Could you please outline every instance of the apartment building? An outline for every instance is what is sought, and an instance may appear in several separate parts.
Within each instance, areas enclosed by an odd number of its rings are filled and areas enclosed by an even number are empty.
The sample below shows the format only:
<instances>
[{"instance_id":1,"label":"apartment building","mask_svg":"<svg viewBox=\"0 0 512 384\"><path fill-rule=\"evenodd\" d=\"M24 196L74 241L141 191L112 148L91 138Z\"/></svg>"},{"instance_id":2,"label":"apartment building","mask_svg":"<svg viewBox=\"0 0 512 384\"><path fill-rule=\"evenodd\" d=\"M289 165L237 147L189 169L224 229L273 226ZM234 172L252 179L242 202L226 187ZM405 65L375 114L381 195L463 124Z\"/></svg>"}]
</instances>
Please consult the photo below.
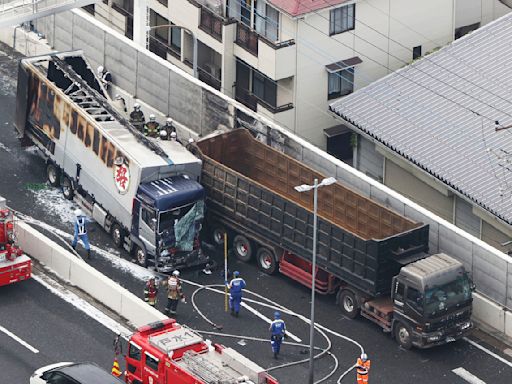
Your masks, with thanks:
<instances>
[{"instance_id":1,"label":"apartment building","mask_svg":"<svg viewBox=\"0 0 512 384\"><path fill-rule=\"evenodd\" d=\"M193 73L194 47L197 43L197 76L203 81L280 124L341 159L350 158L352 153L351 132L345 129L327 110L330 103L357 90L474 29L510 11L501 1L494 0L206 0L105 0L87 8L96 17L131 38L146 31L137 31L138 26L151 25L146 43L150 50L188 72ZM141 1L146 12L140 13ZM170 25L177 27L157 27Z\"/></svg>"}]
</instances>

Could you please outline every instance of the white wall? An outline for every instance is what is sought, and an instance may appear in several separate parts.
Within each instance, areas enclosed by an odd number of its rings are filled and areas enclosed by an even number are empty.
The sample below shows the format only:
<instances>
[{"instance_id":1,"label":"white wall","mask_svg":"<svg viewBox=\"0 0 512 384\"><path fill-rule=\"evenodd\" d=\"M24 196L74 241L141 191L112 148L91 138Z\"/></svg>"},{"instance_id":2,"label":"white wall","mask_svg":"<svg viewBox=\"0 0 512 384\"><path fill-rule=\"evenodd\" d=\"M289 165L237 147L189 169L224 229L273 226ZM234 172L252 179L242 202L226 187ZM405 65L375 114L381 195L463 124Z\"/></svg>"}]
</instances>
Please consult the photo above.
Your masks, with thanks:
<instances>
[{"instance_id":1,"label":"white wall","mask_svg":"<svg viewBox=\"0 0 512 384\"><path fill-rule=\"evenodd\" d=\"M510 12L511 9L498 0L456 0L455 24L455 28L469 25L480 22L483 25L504 15Z\"/></svg>"},{"instance_id":2,"label":"white wall","mask_svg":"<svg viewBox=\"0 0 512 384\"><path fill-rule=\"evenodd\" d=\"M412 47L422 45L423 53L453 40L453 0L371 0L363 2L356 2L356 29L329 37L329 9L307 15L299 21L297 43L297 68L296 133L322 148L326 145L323 129L338 124L327 112L329 103L334 100L327 100L327 75L325 65L358 55L364 62L355 68L355 90L362 87L389 73L388 69L395 70L412 61Z\"/></svg>"}]
</instances>

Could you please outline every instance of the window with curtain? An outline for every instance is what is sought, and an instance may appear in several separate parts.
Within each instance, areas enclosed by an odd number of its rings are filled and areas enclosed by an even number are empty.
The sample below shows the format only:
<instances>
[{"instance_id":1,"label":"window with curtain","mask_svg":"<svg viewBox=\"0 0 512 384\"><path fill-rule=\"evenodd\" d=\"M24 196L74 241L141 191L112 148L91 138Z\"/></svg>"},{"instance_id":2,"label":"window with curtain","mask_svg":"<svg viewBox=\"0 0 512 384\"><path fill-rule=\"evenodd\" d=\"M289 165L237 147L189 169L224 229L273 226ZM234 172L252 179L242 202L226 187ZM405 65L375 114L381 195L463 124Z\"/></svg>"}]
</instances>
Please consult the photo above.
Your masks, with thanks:
<instances>
[{"instance_id":1,"label":"window with curtain","mask_svg":"<svg viewBox=\"0 0 512 384\"><path fill-rule=\"evenodd\" d=\"M355 4L352 4L337 8L330 11L330 35L338 34L346 31L354 29L355 21Z\"/></svg>"},{"instance_id":2,"label":"window with curtain","mask_svg":"<svg viewBox=\"0 0 512 384\"><path fill-rule=\"evenodd\" d=\"M354 84L354 68L352 67L333 73L328 73L328 100L336 98L352 93L354 89L353 82Z\"/></svg>"}]
</instances>

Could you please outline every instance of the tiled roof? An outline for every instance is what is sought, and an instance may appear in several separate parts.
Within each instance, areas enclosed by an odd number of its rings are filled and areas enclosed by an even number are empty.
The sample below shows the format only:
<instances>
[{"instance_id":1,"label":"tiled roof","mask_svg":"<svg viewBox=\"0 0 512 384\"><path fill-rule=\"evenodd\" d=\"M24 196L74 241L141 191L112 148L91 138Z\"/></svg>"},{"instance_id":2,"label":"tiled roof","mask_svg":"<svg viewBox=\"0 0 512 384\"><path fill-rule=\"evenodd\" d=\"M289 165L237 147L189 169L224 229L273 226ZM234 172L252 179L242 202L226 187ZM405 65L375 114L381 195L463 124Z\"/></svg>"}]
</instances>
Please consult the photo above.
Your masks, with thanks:
<instances>
[{"instance_id":1,"label":"tiled roof","mask_svg":"<svg viewBox=\"0 0 512 384\"><path fill-rule=\"evenodd\" d=\"M268 0L269 3L280 10L292 16L299 16L325 8L348 2L350 0Z\"/></svg>"},{"instance_id":2,"label":"tiled roof","mask_svg":"<svg viewBox=\"0 0 512 384\"><path fill-rule=\"evenodd\" d=\"M511 13L454 42L448 46L331 104L330 109L365 133L449 186L507 223L512 223L512 13ZM509 130L495 131L495 119L502 127L511 125Z\"/></svg>"}]
</instances>

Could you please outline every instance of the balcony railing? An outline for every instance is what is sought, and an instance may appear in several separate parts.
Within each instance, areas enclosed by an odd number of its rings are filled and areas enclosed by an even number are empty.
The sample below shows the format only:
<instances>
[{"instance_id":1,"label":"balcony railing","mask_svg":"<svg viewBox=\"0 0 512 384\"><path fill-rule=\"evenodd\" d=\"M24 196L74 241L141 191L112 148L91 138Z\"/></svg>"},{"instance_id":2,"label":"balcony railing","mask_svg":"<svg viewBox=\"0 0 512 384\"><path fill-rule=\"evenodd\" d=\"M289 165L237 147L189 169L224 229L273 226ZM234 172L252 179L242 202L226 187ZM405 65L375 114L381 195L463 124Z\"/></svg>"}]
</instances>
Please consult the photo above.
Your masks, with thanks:
<instances>
[{"instance_id":1,"label":"balcony railing","mask_svg":"<svg viewBox=\"0 0 512 384\"><path fill-rule=\"evenodd\" d=\"M200 21L199 28L213 37L220 42L222 42L222 30L224 22L223 18L205 7L201 7Z\"/></svg>"},{"instance_id":2,"label":"balcony railing","mask_svg":"<svg viewBox=\"0 0 512 384\"><path fill-rule=\"evenodd\" d=\"M222 89L221 88L221 80L216 78L206 71L199 67L198 68L198 76L200 80L214 88L218 90Z\"/></svg>"},{"instance_id":3,"label":"balcony railing","mask_svg":"<svg viewBox=\"0 0 512 384\"><path fill-rule=\"evenodd\" d=\"M167 53L171 54L174 58L180 59L180 52L173 47L169 45L165 42L153 36L150 36L149 43L149 50L162 58L167 60Z\"/></svg>"},{"instance_id":4,"label":"balcony railing","mask_svg":"<svg viewBox=\"0 0 512 384\"><path fill-rule=\"evenodd\" d=\"M238 22L237 26L236 43L245 49L252 54L256 56L258 55L258 34L250 28L240 22Z\"/></svg>"},{"instance_id":5,"label":"balcony railing","mask_svg":"<svg viewBox=\"0 0 512 384\"><path fill-rule=\"evenodd\" d=\"M235 99L254 111L257 111L257 105L259 104L271 112L275 114L289 110L295 107L294 106L293 103L289 103L279 106L274 106L259 98L248 90L237 87L235 89Z\"/></svg>"}]
</instances>

